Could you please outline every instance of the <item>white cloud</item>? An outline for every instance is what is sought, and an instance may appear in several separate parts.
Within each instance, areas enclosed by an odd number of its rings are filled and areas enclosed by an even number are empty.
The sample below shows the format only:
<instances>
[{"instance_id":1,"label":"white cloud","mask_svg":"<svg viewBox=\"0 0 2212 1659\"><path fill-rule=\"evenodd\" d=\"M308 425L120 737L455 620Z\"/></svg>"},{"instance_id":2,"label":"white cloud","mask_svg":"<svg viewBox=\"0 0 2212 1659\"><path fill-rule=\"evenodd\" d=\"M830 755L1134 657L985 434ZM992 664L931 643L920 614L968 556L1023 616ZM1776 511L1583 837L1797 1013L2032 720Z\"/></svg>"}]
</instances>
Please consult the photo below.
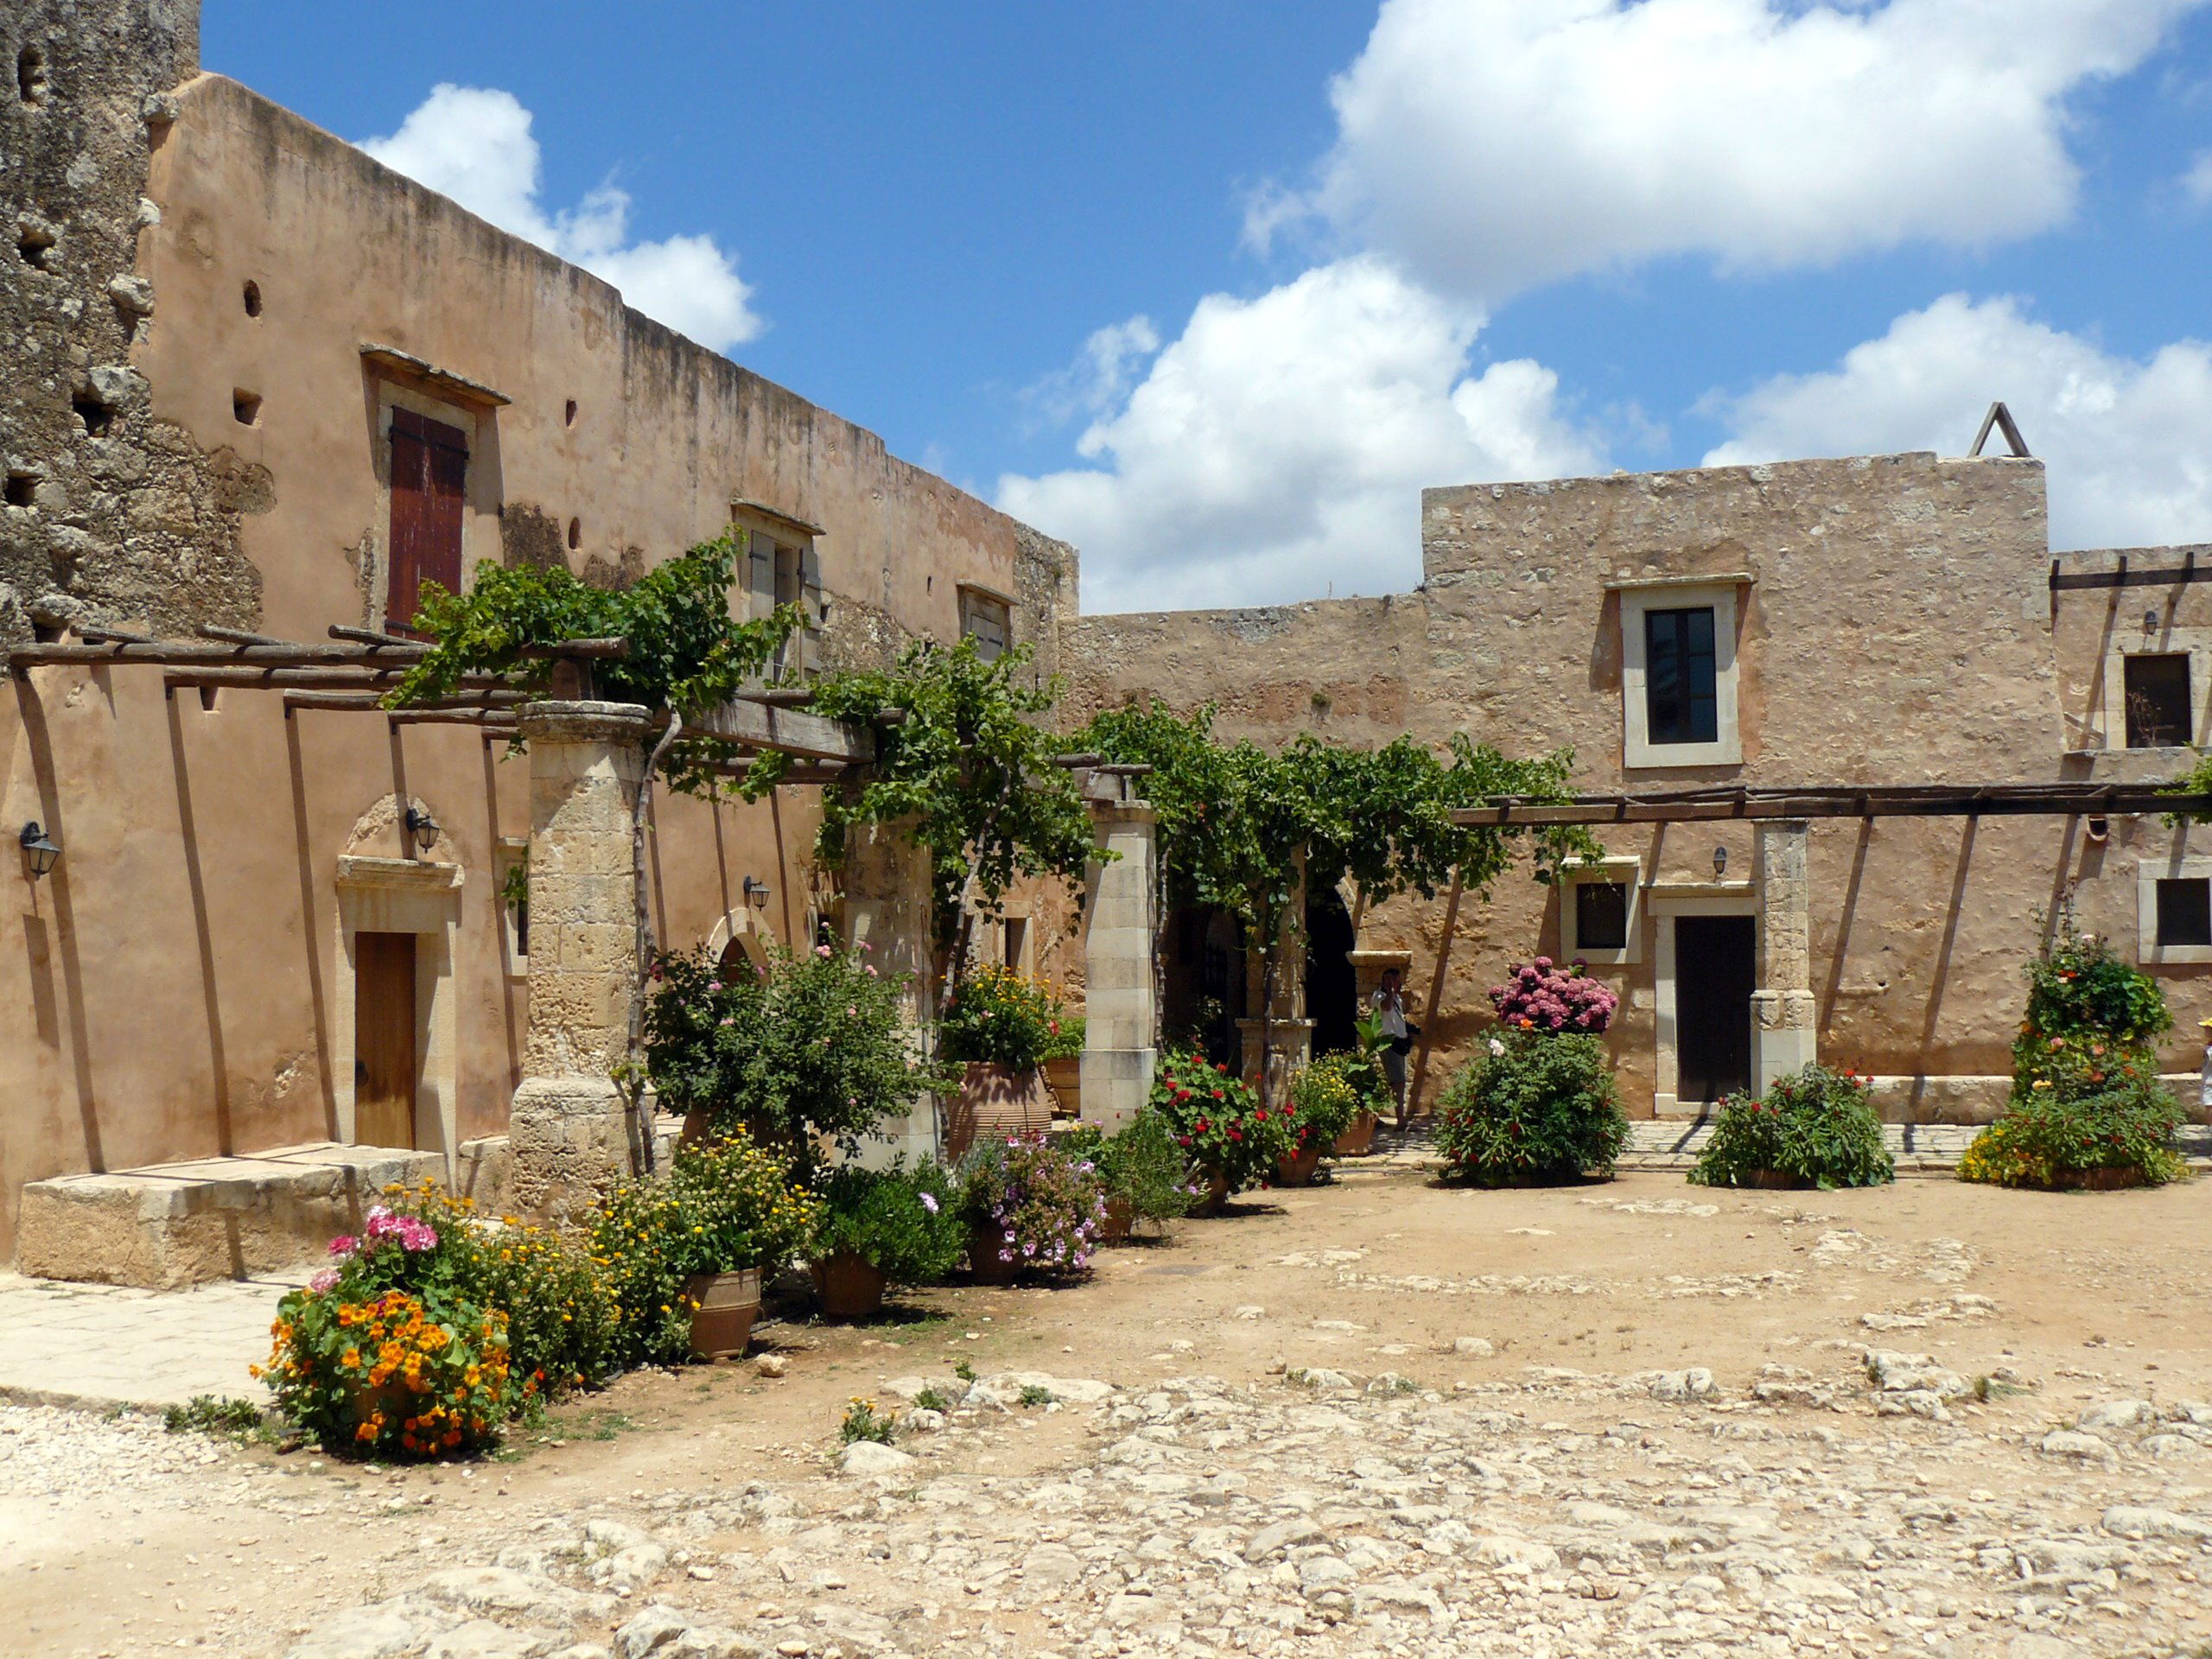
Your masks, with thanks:
<instances>
[{"instance_id":1,"label":"white cloud","mask_svg":"<svg viewBox=\"0 0 2212 1659\"><path fill-rule=\"evenodd\" d=\"M725 351L760 334L764 323L750 308L751 289L738 276L734 259L708 236L673 236L659 241L628 241L629 195L611 183L593 190L574 207L549 213L539 201L542 183L539 146L531 133L532 115L508 92L441 83L391 137L362 141L365 152L500 226L615 283L631 305L714 350Z\"/></svg>"},{"instance_id":2,"label":"white cloud","mask_svg":"<svg viewBox=\"0 0 2212 1659\"><path fill-rule=\"evenodd\" d=\"M2198 206L2212 206L2212 149L2208 149L2196 156L2192 166L2183 176L2182 182L2184 194Z\"/></svg>"},{"instance_id":3,"label":"white cloud","mask_svg":"<svg viewBox=\"0 0 2212 1659\"><path fill-rule=\"evenodd\" d=\"M1145 378L1085 430L1077 448L1087 461L1111 463L1037 477L1004 476L996 493L1003 509L1084 549L1086 611L1257 604L1340 593L1403 591L1419 581L1419 489L1425 485L1551 476L1596 467L1598 448L1560 410L1555 375L1532 361L1501 362L1472 375L1468 358L1483 318L1408 283L1382 261L1362 257L1321 266L1253 300L1217 294L1200 301L1182 335L1158 354Z\"/></svg>"},{"instance_id":4,"label":"white cloud","mask_svg":"<svg viewBox=\"0 0 2212 1659\"><path fill-rule=\"evenodd\" d=\"M2107 353L2093 342L2031 320L2011 297L1975 302L1955 293L1897 319L1885 336L1854 346L1834 372L1777 378L1722 406L1738 435L1705 457L1710 466L1813 455L1932 449L1948 455L1963 453L1992 399L2005 399L2034 454L2046 461L2055 547L2154 545L2212 541L2212 454L2202 437L2212 427L2212 344L2188 339L2166 345L2146 362Z\"/></svg>"},{"instance_id":5,"label":"white cloud","mask_svg":"<svg viewBox=\"0 0 2212 1659\"><path fill-rule=\"evenodd\" d=\"M1332 86L1339 136L1310 194L1265 193L1251 205L1247 233L1262 245L1287 223L1313 214L1352 244L1393 256L1418 279L1486 304L1547 280L1673 254L1711 254L1729 266L1767 268L1829 262L1851 253L1918 241L1974 247L2040 231L2068 219L2081 175L2068 149L2068 94L2085 82L2128 72L2154 50L2170 22L2205 0L1386 0L1363 53Z\"/></svg>"},{"instance_id":6,"label":"white cloud","mask_svg":"<svg viewBox=\"0 0 2212 1659\"><path fill-rule=\"evenodd\" d=\"M1096 416L1116 405L1127 392L1136 371L1160 350L1161 341L1151 320L1141 315L1092 332L1071 365L1044 377L1024 391L1023 397L1054 423L1064 423L1082 416Z\"/></svg>"}]
</instances>

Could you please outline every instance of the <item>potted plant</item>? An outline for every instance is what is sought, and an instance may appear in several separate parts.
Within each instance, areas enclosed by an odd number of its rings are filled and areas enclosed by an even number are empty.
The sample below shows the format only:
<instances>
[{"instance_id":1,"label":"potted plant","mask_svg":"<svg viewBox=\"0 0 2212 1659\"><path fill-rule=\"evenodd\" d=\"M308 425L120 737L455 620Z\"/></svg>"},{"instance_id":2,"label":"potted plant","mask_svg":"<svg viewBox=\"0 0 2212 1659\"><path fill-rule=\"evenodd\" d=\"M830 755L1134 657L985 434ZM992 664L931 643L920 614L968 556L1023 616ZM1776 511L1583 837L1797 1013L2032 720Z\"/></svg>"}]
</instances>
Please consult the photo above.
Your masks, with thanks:
<instances>
[{"instance_id":1,"label":"potted plant","mask_svg":"<svg viewBox=\"0 0 2212 1659\"><path fill-rule=\"evenodd\" d=\"M1192 1161L1164 1116L1147 1108L1109 1136L1090 1126L1071 1130L1061 1135L1062 1144L1080 1160L1091 1161L1106 1192L1107 1202L1100 1235L1102 1243L1126 1242L1138 1221L1157 1224L1188 1214L1196 1193L1192 1179Z\"/></svg>"},{"instance_id":2,"label":"potted plant","mask_svg":"<svg viewBox=\"0 0 2212 1659\"><path fill-rule=\"evenodd\" d=\"M656 988L646 1010L646 1068L662 1106L686 1115L688 1140L744 1130L804 1174L829 1147L855 1154L889 1111L926 1092L943 1092L952 1086L952 1073L913 1054L900 1005L904 978L879 971L866 944L843 949L822 944L803 952L776 948L763 968L745 962L722 966L702 952L657 957L652 970Z\"/></svg>"},{"instance_id":3,"label":"potted plant","mask_svg":"<svg viewBox=\"0 0 2212 1659\"><path fill-rule=\"evenodd\" d=\"M808 1250L822 1313L833 1319L861 1319L879 1311L887 1286L921 1284L941 1279L958 1262L969 1242L955 1186L947 1172L932 1160L924 1160L909 1170L902 1160L880 1171L850 1164L840 1166L817 1185L819 1201Z\"/></svg>"},{"instance_id":4,"label":"potted plant","mask_svg":"<svg viewBox=\"0 0 2212 1659\"><path fill-rule=\"evenodd\" d=\"M1814 1064L1771 1084L1763 1096L1733 1096L1723 1103L1713 1132L1688 1178L1694 1184L1764 1188L1831 1188L1878 1185L1894 1179L1894 1160L1885 1147L1879 1116L1870 1102L1864 1078Z\"/></svg>"},{"instance_id":5,"label":"potted plant","mask_svg":"<svg viewBox=\"0 0 2212 1659\"><path fill-rule=\"evenodd\" d=\"M1163 1119L1205 1182L1205 1209L1217 1211L1230 1195L1274 1178L1280 1157L1292 1147L1294 1114L1264 1108L1252 1087L1194 1049L1164 1053L1156 1071L1150 1105Z\"/></svg>"},{"instance_id":6,"label":"potted plant","mask_svg":"<svg viewBox=\"0 0 2212 1659\"><path fill-rule=\"evenodd\" d=\"M1384 1032L1382 1011L1370 1007L1355 1020L1356 1045L1339 1063L1357 1096L1356 1110L1329 1147L1330 1154L1339 1157L1363 1157L1371 1151L1373 1136L1379 1117L1386 1109L1395 1112L1395 1104L1382 1057L1392 1039Z\"/></svg>"},{"instance_id":7,"label":"potted plant","mask_svg":"<svg viewBox=\"0 0 2212 1659\"><path fill-rule=\"evenodd\" d=\"M979 1282L1007 1285L1023 1276L1067 1278L1087 1271L1103 1224L1107 1196L1091 1161L1054 1144L1041 1133L1033 1132L985 1141L972 1149L960 1167L962 1215L968 1230L969 1266Z\"/></svg>"},{"instance_id":8,"label":"potted plant","mask_svg":"<svg viewBox=\"0 0 2212 1659\"><path fill-rule=\"evenodd\" d=\"M791 1179L784 1164L740 1129L721 1138L679 1147L666 1179L635 1179L620 1182L594 1214L593 1252L607 1264L636 1358L650 1363L671 1363L686 1355L711 1359L743 1353L758 1313L762 1281L793 1258L813 1230L816 1205L809 1192Z\"/></svg>"},{"instance_id":9,"label":"potted plant","mask_svg":"<svg viewBox=\"0 0 2212 1659\"><path fill-rule=\"evenodd\" d=\"M1363 1111L1369 1118L1368 1134L1371 1136L1373 1118L1354 1080L1366 1065L1363 1057L1351 1051L1338 1051L1322 1057L1293 1077L1285 1110L1291 1119L1293 1146L1278 1162L1278 1179L1285 1185L1305 1185L1313 1181L1323 1157L1330 1155Z\"/></svg>"},{"instance_id":10,"label":"potted plant","mask_svg":"<svg viewBox=\"0 0 2212 1659\"><path fill-rule=\"evenodd\" d=\"M959 1068L959 1083L944 1142L948 1154L957 1159L979 1141L1046 1128L1052 1121L1052 1100L1039 1068L1062 1040L1064 1022L1061 1006L1047 988L1009 968L988 963L974 969L955 986L937 1030L940 1059Z\"/></svg>"},{"instance_id":11,"label":"potted plant","mask_svg":"<svg viewBox=\"0 0 2212 1659\"><path fill-rule=\"evenodd\" d=\"M1439 1105L1437 1146L1454 1174L1478 1184L1494 1186L1535 1185L1579 1179L1589 1174L1610 1174L1627 1135L1627 1120L1618 1103L1612 1072L1599 1037L1523 1027L1492 1035L1483 1052L1455 1075Z\"/></svg>"},{"instance_id":12,"label":"potted plant","mask_svg":"<svg viewBox=\"0 0 2212 1659\"><path fill-rule=\"evenodd\" d=\"M1062 1119L1077 1119L1080 1117L1081 1059L1085 1043L1086 1021L1084 1015L1063 1012L1052 1022L1042 1063L1045 1079L1055 1102L1056 1115Z\"/></svg>"}]
</instances>

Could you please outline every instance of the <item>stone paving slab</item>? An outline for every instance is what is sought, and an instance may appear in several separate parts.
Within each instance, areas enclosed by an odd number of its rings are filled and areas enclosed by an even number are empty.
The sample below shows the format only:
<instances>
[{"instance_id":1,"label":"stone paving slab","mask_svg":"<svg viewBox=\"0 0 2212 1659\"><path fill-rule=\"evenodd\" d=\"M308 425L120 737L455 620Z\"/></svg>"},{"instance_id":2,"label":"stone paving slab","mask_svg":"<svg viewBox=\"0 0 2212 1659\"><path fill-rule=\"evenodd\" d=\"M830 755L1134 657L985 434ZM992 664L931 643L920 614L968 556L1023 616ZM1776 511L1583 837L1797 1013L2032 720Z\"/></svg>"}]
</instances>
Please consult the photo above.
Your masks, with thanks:
<instances>
[{"instance_id":1,"label":"stone paving slab","mask_svg":"<svg viewBox=\"0 0 2212 1659\"><path fill-rule=\"evenodd\" d=\"M128 1287L48 1281L0 1273L0 1401L79 1408L153 1410L204 1394L267 1401L266 1393L246 1368L266 1359L277 1301L304 1279L258 1278L161 1292Z\"/></svg>"}]
</instances>

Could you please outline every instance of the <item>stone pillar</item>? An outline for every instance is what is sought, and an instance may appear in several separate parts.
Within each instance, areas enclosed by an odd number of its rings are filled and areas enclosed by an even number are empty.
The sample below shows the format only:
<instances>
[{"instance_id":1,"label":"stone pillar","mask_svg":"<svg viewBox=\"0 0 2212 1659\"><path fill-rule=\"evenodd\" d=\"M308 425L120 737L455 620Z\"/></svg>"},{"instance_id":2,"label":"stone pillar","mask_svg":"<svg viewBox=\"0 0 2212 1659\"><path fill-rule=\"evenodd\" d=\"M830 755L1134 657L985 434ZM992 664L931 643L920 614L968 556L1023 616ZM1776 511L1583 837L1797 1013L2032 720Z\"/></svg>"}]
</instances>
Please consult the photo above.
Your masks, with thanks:
<instances>
[{"instance_id":1,"label":"stone pillar","mask_svg":"<svg viewBox=\"0 0 2212 1659\"><path fill-rule=\"evenodd\" d=\"M1758 948L1759 988L1752 995L1754 1082L1761 1092L1778 1078L1812 1063L1816 1058L1816 1007L1810 982L1810 912L1808 856L1808 828L1805 821L1776 820L1758 823L1754 874L1759 897Z\"/></svg>"},{"instance_id":2,"label":"stone pillar","mask_svg":"<svg viewBox=\"0 0 2212 1659\"><path fill-rule=\"evenodd\" d=\"M1081 1060L1080 1116L1110 1134L1141 1110L1149 1098L1156 1057L1154 1043L1156 1021L1155 963L1160 918L1154 913L1156 888L1156 813L1141 800L1091 800L1095 838L1099 847L1119 856L1093 863L1085 933L1085 1046Z\"/></svg>"},{"instance_id":3,"label":"stone pillar","mask_svg":"<svg viewBox=\"0 0 2212 1659\"><path fill-rule=\"evenodd\" d=\"M923 1027L931 1019L932 898L929 854L912 843L901 825L873 824L853 830L842 871L843 935L848 945L864 948L879 973L906 976L900 1014L913 1052L921 1052ZM943 1155L943 1100L925 1094L880 1125L889 1141L863 1140L859 1162L878 1168L902 1155L911 1160ZM795 948L808 949L812 941L793 941Z\"/></svg>"},{"instance_id":4,"label":"stone pillar","mask_svg":"<svg viewBox=\"0 0 2212 1659\"><path fill-rule=\"evenodd\" d=\"M628 1010L636 976L632 819L642 774L649 712L641 706L591 702L547 702L524 707L519 730L528 747L532 824L529 871L531 944L527 1030L521 1083L513 1099L509 1132L517 1203L523 1211L556 1221L575 1218L633 1165L623 1098L612 1077L626 1046Z\"/></svg>"}]
</instances>

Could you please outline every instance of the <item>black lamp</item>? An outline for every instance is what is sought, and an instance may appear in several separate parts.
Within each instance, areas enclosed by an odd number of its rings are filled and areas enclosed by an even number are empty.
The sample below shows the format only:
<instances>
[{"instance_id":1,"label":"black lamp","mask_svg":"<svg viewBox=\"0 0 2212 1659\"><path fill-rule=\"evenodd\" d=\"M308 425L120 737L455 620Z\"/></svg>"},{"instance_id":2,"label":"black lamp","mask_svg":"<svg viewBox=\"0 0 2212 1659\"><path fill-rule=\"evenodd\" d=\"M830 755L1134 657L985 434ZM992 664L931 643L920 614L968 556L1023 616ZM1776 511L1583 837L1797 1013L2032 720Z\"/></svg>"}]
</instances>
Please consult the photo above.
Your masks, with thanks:
<instances>
[{"instance_id":1,"label":"black lamp","mask_svg":"<svg viewBox=\"0 0 2212 1659\"><path fill-rule=\"evenodd\" d=\"M418 849L425 855L431 851L441 832L439 825L428 811L410 805L406 810L404 819L405 828L413 834Z\"/></svg>"},{"instance_id":2,"label":"black lamp","mask_svg":"<svg viewBox=\"0 0 2212 1659\"><path fill-rule=\"evenodd\" d=\"M18 839L34 880L42 878L51 872L61 855L61 847L46 834L38 822L30 820L23 827Z\"/></svg>"},{"instance_id":3,"label":"black lamp","mask_svg":"<svg viewBox=\"0 0 2212 1659\"><path fill-rule=\"evenodd\" d=\"M745 877L741 885L743 896L747 903L755 909L766 910L771 891L770 884L749 875Z\"/></svg>"},{"instance_id":4,"label":"black lamp","mask_svg":"<svg viewBox=\"0 0 2212 1659\"><path fill-rule=\"evenodd\" d=\"M1713 849L1713 873L1716 880L1724 878L1727 866L1728 855L1726 847L1718 845Z\"/></svg>"}]
</instances>

